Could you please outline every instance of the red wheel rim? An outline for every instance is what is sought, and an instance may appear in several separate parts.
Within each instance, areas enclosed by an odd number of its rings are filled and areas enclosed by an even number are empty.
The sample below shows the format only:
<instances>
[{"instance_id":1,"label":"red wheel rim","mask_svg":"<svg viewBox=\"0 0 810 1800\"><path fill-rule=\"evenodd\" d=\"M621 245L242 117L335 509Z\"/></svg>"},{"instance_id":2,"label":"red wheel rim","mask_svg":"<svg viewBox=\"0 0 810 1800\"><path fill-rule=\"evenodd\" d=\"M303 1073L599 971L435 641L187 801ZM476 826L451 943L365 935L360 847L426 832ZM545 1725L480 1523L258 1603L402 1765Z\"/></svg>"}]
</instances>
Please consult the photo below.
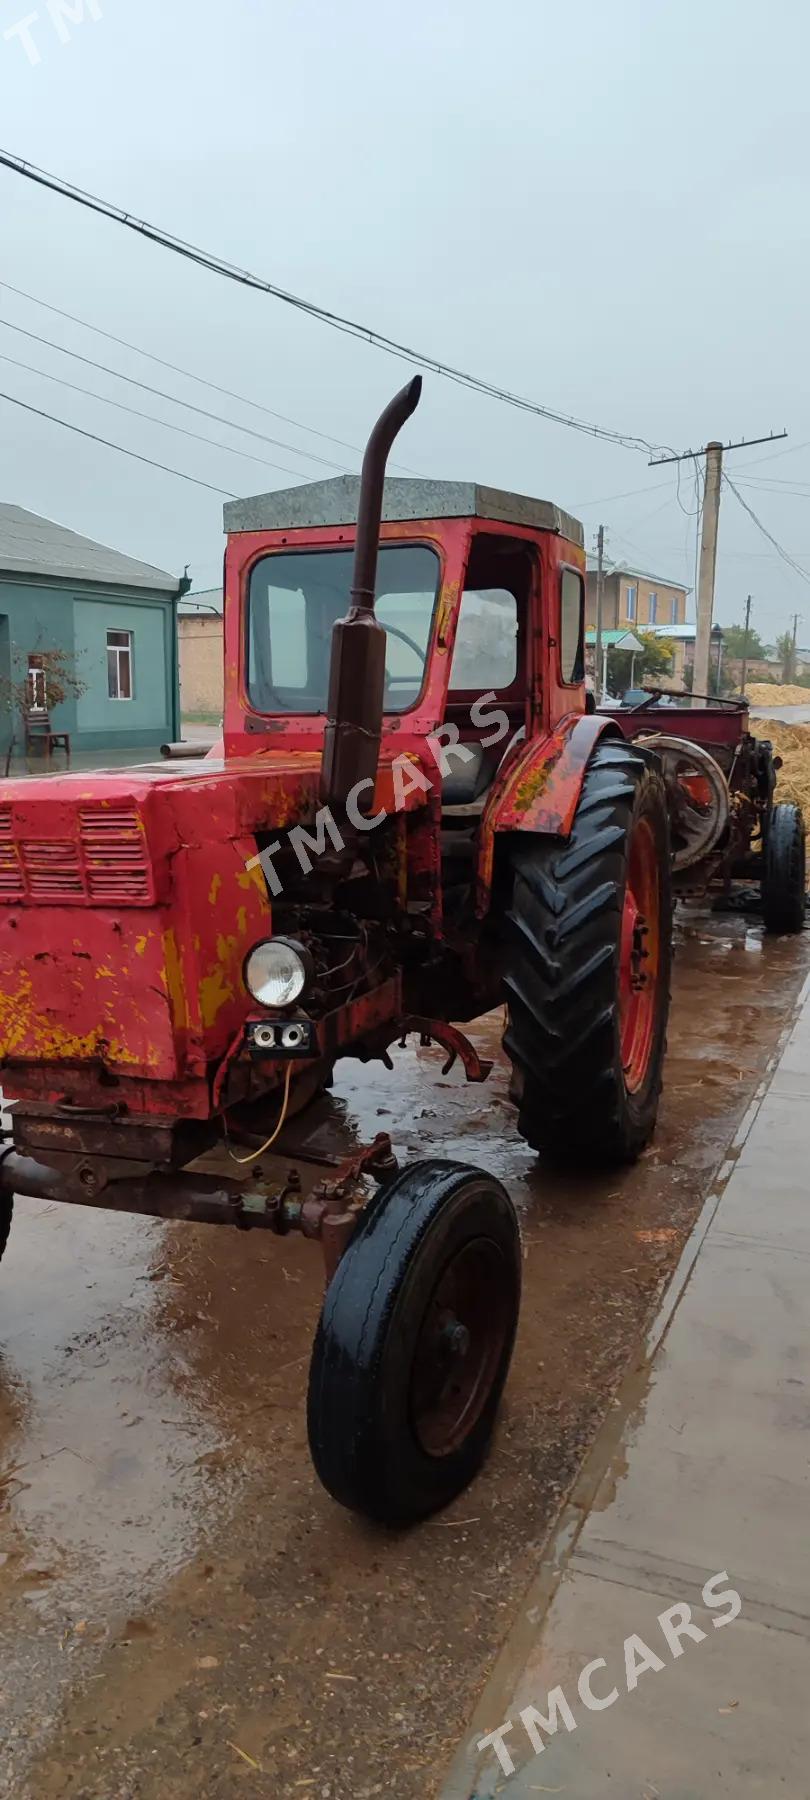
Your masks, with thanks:
<instances>
[{"instance_id":1,"label":"red wheel rim","mask_svg":"<svg viewBox=\"0 0 810 1800\"><path fill-rule=\"evenodd\" d=\"M635 1093L642 1089L648 1076L655 1038L660 974L660 879L656 844L650 822L642 818L635 824L630 841L622 920L619 980L619 1017L621 1053L627 1093Z\"/></svg>"},{"instance_id":2,"label":"red wheel rim","mask_svg":"<svg viewBox=\"0 0 810 1800\"><path fill-rule=\"evenodd\" d=\"M415 1350L410 1388L410 1408L413 1428L423 1450L434 1458L449 1455L465 1442L484 1410L499 1369L510 1326L513 1295L507 1262L496 1243L478 1238L465 1244L445 1267L427 1308Z\"/></svg>"}]
</instances>

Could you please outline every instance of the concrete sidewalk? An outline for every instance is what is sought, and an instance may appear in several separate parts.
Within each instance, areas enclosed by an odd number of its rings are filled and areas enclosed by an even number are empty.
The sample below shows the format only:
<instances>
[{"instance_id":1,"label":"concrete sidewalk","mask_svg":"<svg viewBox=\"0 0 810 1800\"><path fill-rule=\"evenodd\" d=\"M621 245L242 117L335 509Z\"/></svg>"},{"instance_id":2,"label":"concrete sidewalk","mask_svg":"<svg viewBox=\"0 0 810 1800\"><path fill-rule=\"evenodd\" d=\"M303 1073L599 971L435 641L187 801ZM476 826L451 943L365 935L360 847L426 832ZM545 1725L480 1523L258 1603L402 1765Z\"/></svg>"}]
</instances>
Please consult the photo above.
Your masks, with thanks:
<instances>
[{"instance_id":1,"label":"concrete sidewalk","mask_svg":"<svg viewBox=\"0 0 810 1800\"><path fill-rule=\"evenodd\" d=\"M442 1800L557 1793L574 1800L716 1800L720 1796L807 1799L810 1794L810 1035L808 993L766 1092L745 1122L688 1247L646 1351L621 1392L572 1495L442 1792ZM571 1710L552 1736L535 1721L544 1749L535 1755L520 1713L530 1706L549 1716L548 1694L560 1687ZM702 1602L703 1585L721 1570L742 1599L741 1611L723 1630L712 1629L722 1614ZM687 1603L702 1641L683 1635L675 1658L657 1616L677 1602ZM618 1696L604 1711L589 1710L577 1685L582 1669L601 1657L591 1677L594 1696ZM510 1720L514 1727L501 1740L515 1773L490 1749L479 1755L475 1743ZM626 1654L637 1668L644 1651L624 1644L635 1633L655 1656L628 1693Z\"/></svg>"}]
</instances>

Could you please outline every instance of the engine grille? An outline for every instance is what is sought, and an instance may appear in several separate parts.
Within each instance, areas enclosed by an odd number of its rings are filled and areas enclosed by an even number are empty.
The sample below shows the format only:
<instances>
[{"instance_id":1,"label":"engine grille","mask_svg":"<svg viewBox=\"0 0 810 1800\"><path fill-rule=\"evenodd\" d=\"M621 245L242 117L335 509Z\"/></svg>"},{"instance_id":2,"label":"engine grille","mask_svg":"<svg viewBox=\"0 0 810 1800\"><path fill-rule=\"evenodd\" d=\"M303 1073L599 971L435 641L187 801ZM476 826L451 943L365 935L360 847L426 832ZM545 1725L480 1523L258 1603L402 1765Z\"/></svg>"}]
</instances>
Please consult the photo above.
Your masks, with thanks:
<instances>
[{"instance_id":1,"label":"engine grille","mask_svg":"<svg viewBox=\"0 0 810 1800\"><path fill-rule=\"evenodd\" d=\"M26 837L14 839L12 806L3 804L0 808L0 905L22 902L46 904L147 905L154 901L153 873L144 830L135 807L86 806L79 809L76 837L53 839Z\"/></svg>"},{"instance_id":2,"label":"engine grille","mask_svg":"<svg viewBox=\"0 0 810 1800\"><path fill-rule=\"evenodd\" d=\"M151 902L153 895L152 873L143 829L137 812L127 808L84 807L79 811L81 842L88 896L93 901L108 904L141 904Z\"/></svg>"}]
</instances>

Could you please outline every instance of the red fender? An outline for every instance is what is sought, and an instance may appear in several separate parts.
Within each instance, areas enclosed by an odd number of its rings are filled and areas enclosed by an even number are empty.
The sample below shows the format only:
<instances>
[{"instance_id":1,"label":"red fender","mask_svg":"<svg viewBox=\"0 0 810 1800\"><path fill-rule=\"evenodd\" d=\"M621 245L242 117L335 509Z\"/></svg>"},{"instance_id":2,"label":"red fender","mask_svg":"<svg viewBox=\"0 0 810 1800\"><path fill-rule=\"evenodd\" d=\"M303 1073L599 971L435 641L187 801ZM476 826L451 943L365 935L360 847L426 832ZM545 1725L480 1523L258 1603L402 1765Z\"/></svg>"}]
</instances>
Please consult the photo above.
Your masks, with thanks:
<instances>
[{"instance_id":1,"label":"red fender","mask_svg":"<svg viewBox=\"0 0 810 1800\"><path fill-rule=\"evenodd\" d=\"M482 917L489 909L496 833L528 832L565 837L570 834L588 764L596 744L603 735L620 736L615 721L603 714L566 714L548 735L522 743L510 754L490 790L481 825L476 911Z\"/></svg>"}]
</instances>

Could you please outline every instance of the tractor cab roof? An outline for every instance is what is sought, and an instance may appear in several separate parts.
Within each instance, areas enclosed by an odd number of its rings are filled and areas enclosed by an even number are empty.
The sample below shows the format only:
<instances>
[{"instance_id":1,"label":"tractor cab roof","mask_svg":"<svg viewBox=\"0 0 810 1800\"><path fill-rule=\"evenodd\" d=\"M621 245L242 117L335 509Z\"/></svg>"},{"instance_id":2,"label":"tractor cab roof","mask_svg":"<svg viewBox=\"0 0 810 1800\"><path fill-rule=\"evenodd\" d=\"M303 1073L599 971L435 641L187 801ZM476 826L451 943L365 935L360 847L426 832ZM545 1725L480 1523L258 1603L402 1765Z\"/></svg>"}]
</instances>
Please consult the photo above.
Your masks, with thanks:
<instances>
[{"instance_id":1,"label":"tractor cab roof","mask_svg":"<svg viewBox=\"0 0 810 1800\"><path fill-rule=\"evenodd\" d=\"M477 518L556 533L575 545L584 546L584 533L581 523L550 502L475 483L391 478L385 481L382 520L389 522L459 518ZM346 475L229 502L224 507L224 527L228 534L355 525L360 491L360 476Z\"/></svg>"}]
</instances>

